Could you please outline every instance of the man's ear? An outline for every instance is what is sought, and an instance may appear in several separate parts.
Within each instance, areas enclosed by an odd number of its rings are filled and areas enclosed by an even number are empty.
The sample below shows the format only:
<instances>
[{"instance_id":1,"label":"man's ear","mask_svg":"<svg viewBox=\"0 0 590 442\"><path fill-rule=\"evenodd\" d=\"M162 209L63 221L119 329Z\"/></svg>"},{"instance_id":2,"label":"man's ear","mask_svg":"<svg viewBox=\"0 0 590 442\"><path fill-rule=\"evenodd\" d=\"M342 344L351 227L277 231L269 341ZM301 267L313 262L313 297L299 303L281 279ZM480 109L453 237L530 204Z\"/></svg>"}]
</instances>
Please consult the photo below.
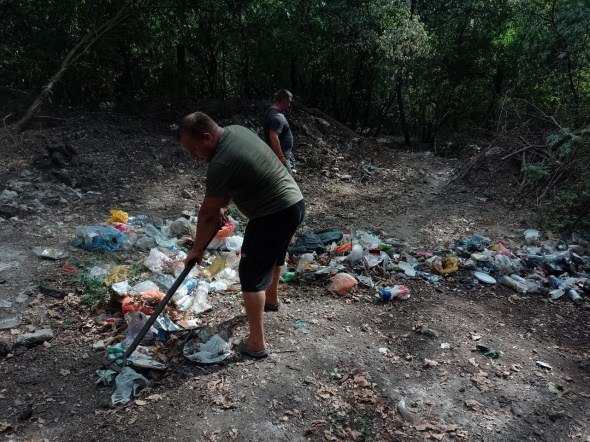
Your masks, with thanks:
<instances>
[{"instance_id":1,"label":"man's ear","mask_svg":"<svg viewBox=\"0 0 590 442\"><path fill-rule=\"evenodd\" d=\"M211 133L207 133L207 132L203 134L203 138L202 138L204 142L208 143L212 141L213 137Z\"/></svg>"}]
</instances>

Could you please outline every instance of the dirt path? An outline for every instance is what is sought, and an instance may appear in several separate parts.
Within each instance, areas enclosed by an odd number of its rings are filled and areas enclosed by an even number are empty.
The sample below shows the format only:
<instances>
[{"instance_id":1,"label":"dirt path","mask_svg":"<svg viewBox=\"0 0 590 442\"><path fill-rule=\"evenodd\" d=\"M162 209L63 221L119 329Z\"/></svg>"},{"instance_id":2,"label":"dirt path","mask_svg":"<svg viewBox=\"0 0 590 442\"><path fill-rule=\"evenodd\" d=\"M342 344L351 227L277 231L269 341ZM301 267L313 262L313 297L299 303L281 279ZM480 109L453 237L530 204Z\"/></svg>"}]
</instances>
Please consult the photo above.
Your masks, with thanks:
<instances>
[{"instance_id":1,"label":"dirt path","mask_svg":"<svg viewBox=\"0 0 590 442\"><path fill-rule=\"evenodd\" d=\"M4 140L5 169L1 171L2 189L16 186L10 180L33 183L19 192L17 218L0 223L0 300L11 304L0 309L0 319L19 315L22 323L11 330L0 330L1 338L48 326L56 335L49 345L17 350L0 361L0 430L7 440L97 440L112 436L120 440L241 440L245 441L362 440L462 440L485 441L590 440L590 347L587 303L577 306L564 299L554 302L536 297L517 297L503 287L472 286L459 277L436 286L390 274L383 284L407 284L413 292L409 301L386 305L373 303L374 290L360 289L344 299L331 296L320 282L284 285L282 310L265 318L272 354L266 361L240 360L205 368L189 363L178 354L178 343L169 341L170 369L155 378L155 386L136 403L110 408L111 387L95 387L97 363L87 356L91 344L114 335L93 320L102 312L80 304L75 278L62 270L65 262L76 266L113 258L72 250L68 261L42 262L29 251L33 245L66 245L77 226L102 221L111 207L173 219L184 210L193 210L202 196L204 168L189 161L177 147L167 124L134 119L96 117L76 119L63 126L27 132L19 150L8 149L9 141ZM517 211L497 195L448 182L461 161L390 149L390 140L343 143L315 141L304 128L294 135L308 144L301 143L296 175L308 202L307 228L369 229L385 237L403 238L412 246L429 249L478 232L496 239L518 239L532 218L524 211ZM57 178L54 169L38 169L29 164L41 145L74 145L80 158L74 166L65 166ZM213 294L211 323L242 316L239 293ZM39 294L38 286L54 284L72 293L63 301ZM473 351L478 343L504 351L498 360ZM402 398L411 414L409 423L396 409ZM143 255L116 255L120 261L138 264ZM65 177L80 196L58 187ZM435 336L420 334L415 330L420 324L435 331ZM372 175L361 172L364 163L376 167ZM244 335L244 324L234 330L234 340ZM535 361L547 362L553 370L541 369Z\"/></svg>"}]
</instances>

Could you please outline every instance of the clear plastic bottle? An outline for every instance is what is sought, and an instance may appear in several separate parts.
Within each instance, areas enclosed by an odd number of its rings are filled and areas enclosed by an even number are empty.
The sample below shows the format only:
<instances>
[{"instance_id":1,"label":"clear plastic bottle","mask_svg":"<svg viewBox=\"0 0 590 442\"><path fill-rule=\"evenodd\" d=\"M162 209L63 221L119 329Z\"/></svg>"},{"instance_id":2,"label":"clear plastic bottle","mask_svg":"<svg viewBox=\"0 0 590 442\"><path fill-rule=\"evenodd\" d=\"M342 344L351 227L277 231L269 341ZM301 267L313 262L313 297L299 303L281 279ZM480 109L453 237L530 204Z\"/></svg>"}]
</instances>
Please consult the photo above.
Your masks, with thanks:
<instances>
[{"instance_id":1,"label":"clear plastic bottle","mask_svg":"<svg viewBox=\"0 0 590 442\"><path fill-rule=\"evenodd\" d=\"M525 284L511 277L511 276L506 275L502 277L501 282L504 285L520 293L525 294L529 292L529 287Z\"/></svg>"}]
</instances>

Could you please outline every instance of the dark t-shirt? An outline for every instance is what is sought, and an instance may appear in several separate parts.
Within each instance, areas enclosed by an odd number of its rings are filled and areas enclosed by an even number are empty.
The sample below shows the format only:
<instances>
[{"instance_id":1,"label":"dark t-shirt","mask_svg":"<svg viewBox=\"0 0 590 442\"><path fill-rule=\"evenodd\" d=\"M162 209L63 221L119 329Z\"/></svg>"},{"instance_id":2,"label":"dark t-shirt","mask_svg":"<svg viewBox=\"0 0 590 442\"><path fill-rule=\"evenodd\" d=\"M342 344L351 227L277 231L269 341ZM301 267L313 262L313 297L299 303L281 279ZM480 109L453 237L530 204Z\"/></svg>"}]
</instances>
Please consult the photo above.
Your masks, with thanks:
<instances>
[{"instance_id":1,"label":"dark t-shirt","mask_svg":"<svg viewBox=\"0 0 590 442\"><path fill-rule=\"evenodd\" d=\"M292 149L293 145L293 136L288 122L284 114L280 111L272 107L270 107L266 112L264 116L263 131L264 129L264 138L267 144L270 146L270 140L269 133L271 129L279 135L280 146L283 153Z\"/></svg>"},{"instance_id":2,"label":"dark t-shirt","mask_svg":"<svg viewBox=\"0 0 590 442\"><path fill-rule=\"evenodd\" d=\"M216 151L208 166L206 181L206 195L212 197L231 197L238 208L245 216L251 219L273 214L289 207L303 199L302 195L298 186L274 153L257 135L248 129L237 125L225 127Z\"/></svg>"}]
</instances>

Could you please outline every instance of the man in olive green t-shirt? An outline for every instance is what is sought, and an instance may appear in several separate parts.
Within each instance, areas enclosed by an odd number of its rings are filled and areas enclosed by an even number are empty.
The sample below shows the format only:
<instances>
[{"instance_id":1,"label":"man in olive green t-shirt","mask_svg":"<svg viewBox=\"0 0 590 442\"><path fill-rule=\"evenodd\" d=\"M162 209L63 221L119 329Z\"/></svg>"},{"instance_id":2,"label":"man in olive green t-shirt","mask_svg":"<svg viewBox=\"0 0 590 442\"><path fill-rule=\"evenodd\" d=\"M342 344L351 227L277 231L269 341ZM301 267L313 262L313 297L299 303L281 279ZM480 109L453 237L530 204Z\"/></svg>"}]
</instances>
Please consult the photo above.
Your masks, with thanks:
<instances>
[{"instance_id":1,"label":"man in olive green t-shirt","mask_svg":"<svg viewBox=\"0 0 590 442\"><path fill-rule=\"evenodd\" d=\"M208 241L224 221L224 209L232 199L240 211L249 219L241 252L239 274L250 331L249 335L240 345L241 353L254 357L266 357L268 353L264 335L263 312L279 310L277 291L280 273L291 238L302 221L305 213L303 197L296 183L276 156L258 136L246 128L235 125L221 128L207 115L197 111L183 118L179 133L180 143L194 158L208 164L205 196L199 211L195 241L186 262L201 261Z\"/></svg>"}]
</instances>

